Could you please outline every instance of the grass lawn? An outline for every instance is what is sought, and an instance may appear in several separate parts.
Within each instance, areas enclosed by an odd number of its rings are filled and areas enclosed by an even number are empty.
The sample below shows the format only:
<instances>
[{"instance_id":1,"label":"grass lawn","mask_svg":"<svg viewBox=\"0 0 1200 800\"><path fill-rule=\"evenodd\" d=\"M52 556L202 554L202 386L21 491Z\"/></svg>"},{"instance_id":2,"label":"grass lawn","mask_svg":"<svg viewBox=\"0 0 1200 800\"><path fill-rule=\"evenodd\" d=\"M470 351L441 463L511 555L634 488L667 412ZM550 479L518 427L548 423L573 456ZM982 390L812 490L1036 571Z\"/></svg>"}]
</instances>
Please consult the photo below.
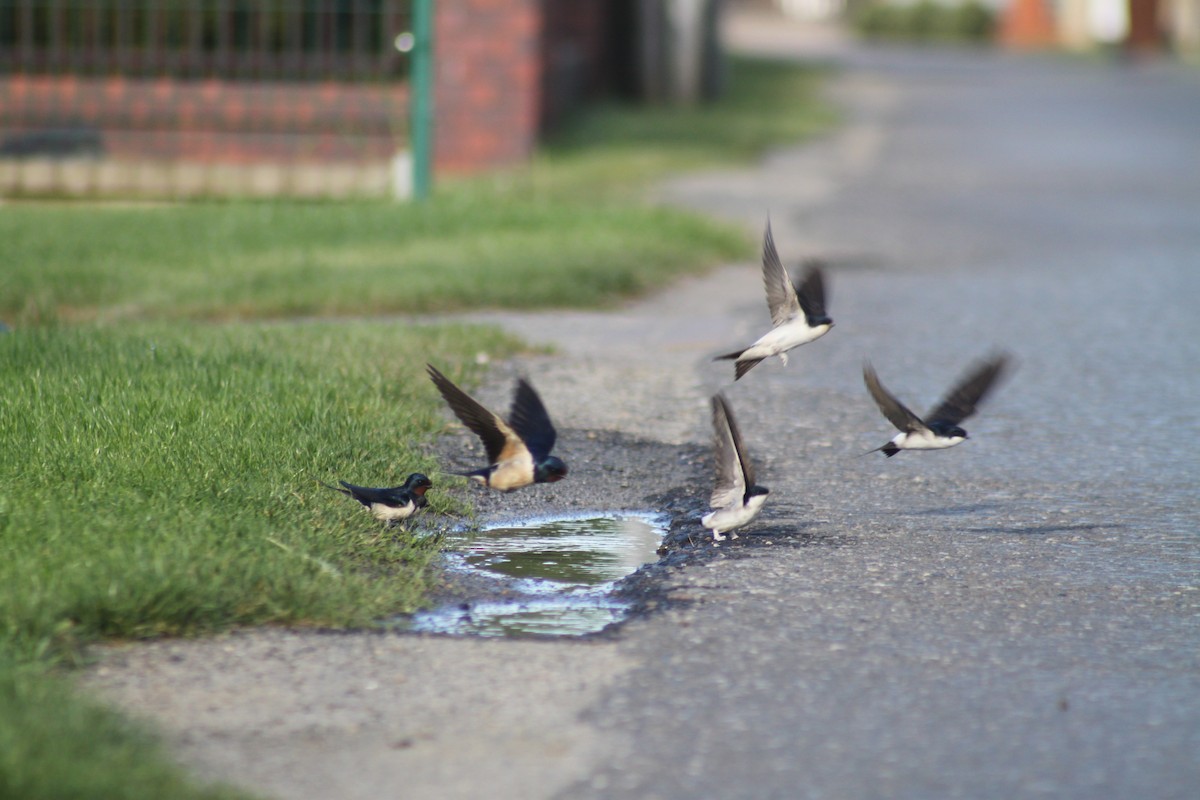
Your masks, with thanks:
<instances>
[{"instance_id":1,"label":"grass lawn","mask_svg":"<svg viewBox=\"0 0 1200 800\"><path fill-rule=\"evenodd\" d=\"M313 203L279 202L205 203L149 208L78 206L17 206L0 213L0 318L15 325L143 320L237 320L307 316L368 316L388 313L454 311L484 307L596 306L660 286L679 274L748 254L749 248L739 233L680 212L614 203L594 206L501 196L472 186L448 189L445 197L424 206L368 201Z\"/></svg>"},{"instance_id":2,"label":"grass lawn","mask_svg":"<svg viewBox=\"0 0 1200 800\"><path fill-rule=\"evenodd\" d=\"M466 511L423 451L449 417L422 370L426 359L468 385L478 376L477 351L504 358L521 345L493 330L363 319L400 312L603 305L663 285L679 274L755 253L742 232L640 202L650 181L673 171L743 159L778 141L794 141L831 123L832 113L813 98L817 75L797 67L735 61L728 100L693 111L599 108L568 129L523 169L483 179L445 183L430 204L277 202L198 203L144 208L63 203L7 205L0 214L0 319L16 329L0 336L0 798L178 798L234 796L186 784L135 726L71 693L59 672L78 662L97 639L199 634L241 624L360 625L415 607L430 584L436 542L386 534L356 503L316 484L317 480L383 485L419 469L434 478L434 508Z\"/></svg>"},{"instance_id":3,"label":"grass lawn","mask_svg":"<svg viewBox=\"0 0 1200 800\"><path fill-rule=\"evenodd\" d=\"M436 464L420 452L447 419L422 367L430 358L454 376L475 374L474 355L482 349L502 358L517 349L515 341L478 328L374 322L334 324L142 325L116 329L74 328L37 329L0 335L0 519L0 630L6 649L23 659L73 656L76 644L103 636L132 637L189 634L253 622L367 624L383 615L413 608L427 588L425 566L437 546L401 535L385 535L358 504L316 483L345 479L367 485L398 485L412 471L426 472L439 484L429 496L434 509L449 507Z\"/></svg>"},{"instance_id":4,"label":"grass lawn","mask_svg":"<svg viewBox=\"0 0 1200 800\"><path fill-rule=\"evenodd\" d=\"M479 372L474 356L485 349L492 358L510 355L519 344L492 331L463 326L414 326L395 322L333 323L30 328L0 336L0 586L0 797L189 797L162 762L140 756L145 738L110 713L71 699L49 669L78 662L87 644L103 637L134 638L202 633L240 624L277 623L358 627L415 607L430 584L438 540L385 531L359 505L315 481L399 484L410 471L424 471L436 482L429 499L435 510L458 510L435 463L421 450L445 424L440 399L422 371L426 358L467 384Z\"/></svg>"}]
</instances>

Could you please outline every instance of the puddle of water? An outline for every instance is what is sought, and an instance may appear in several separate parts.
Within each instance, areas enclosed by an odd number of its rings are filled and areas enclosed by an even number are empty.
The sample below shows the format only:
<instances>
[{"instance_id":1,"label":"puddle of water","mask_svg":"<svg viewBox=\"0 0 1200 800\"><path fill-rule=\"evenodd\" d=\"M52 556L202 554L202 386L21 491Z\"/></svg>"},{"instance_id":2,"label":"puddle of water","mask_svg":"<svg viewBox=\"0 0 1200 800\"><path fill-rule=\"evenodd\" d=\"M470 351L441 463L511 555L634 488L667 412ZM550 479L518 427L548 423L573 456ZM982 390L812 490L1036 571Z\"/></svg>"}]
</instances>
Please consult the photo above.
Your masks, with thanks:
<instances>
[{"instance_id":1,"label":"puddle of water","mask_svg":"<svg viewBox=\"0 0 1200 800\"><path fill-rule=\"evenodd\" d=\"M576 636L599 631L608 625L624 618L628 612L628 604L621 601L602 597L566 597L533 599L522 601L479 602L466 609L452 607L419 613L413 623L413 630L461 635L496 636L523 635Z\"/></svg>"},{"instance_id":2,"label":"puddle of water","mask_svg":"<svg viewBox=\"0 0 1200 800\"><path fill-rule=\"evenodd\" d=\"M477 533L451 534L447 539L450 568L494 577L498 587L517 595L511 599L485 601L418 612L408 625L413 631L494 636L529 634L573 636L596 632L626 616L629 603L608 596L616 582L654 559L666 530L665 517L649 514L602 515L593 513L563 518L544 518L494 526Z\"/></svg>"},{"instance_id":3,"label":"puddle of water","mask_svg":"<svg viewBox=\"0 0 1200 800\"><path fill-rule=\"evenodd\" d=\"M536 520L490 528L477 535L455 541L450 537L451 546L461 546L461 554L466 563L475 568L516 578L579 586L595 586L621 579L655 557L664 532L652 516L623 516L567 518Z\"/></svg>"}]
</instances>

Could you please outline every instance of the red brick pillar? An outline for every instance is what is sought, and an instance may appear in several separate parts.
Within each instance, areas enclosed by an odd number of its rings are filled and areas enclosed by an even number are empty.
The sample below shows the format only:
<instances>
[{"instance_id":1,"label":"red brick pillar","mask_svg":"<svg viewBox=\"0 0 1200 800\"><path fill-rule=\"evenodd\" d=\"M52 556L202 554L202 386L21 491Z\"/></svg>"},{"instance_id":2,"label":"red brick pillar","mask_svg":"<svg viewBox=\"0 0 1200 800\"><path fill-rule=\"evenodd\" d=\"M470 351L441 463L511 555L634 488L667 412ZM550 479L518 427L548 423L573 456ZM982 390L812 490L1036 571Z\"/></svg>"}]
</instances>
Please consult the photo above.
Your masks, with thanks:
<instances>
[{"instance_id":1,"label":"red brick pillar","mask_svg":"<svg viewBox=\"0 0 1200 800\"><path fill-rule=\"evenodd\" d=\"M1159 25L1157 0L1128 0L1129 16L1129 29L1126 39L1126 46L1130 51L1141 52L1148 52L1158 50L1162 45L1162 33Z\"/></svg>"},{"instance_id":2,"label":"red brick pillar","mask_svg":"<svg viewBox=\"0 0 1200 800\"><path fill-rule=\"evenodd\" d=\"M464 173L515 163L529 156L535 146L540 109L539 92L541 81L540 39L542 25L541 0L436 0L434 21L435 51L434 76L434 136L433 157L435 170Z\"/></svg>"},{"instance_id":3,"label":"red brick pillar","mask_svg":"<svg viewBox=\"0 0 1200 800\"><path fill-rule=\"evenodd\" d=\"M1059 43L1053 11L1048 4L1048 0L1011 0L1002 14L1000 23L999 42L1006 47L1017 49L1032 49L1053 47Z\"/></svg>"}]
</instances>

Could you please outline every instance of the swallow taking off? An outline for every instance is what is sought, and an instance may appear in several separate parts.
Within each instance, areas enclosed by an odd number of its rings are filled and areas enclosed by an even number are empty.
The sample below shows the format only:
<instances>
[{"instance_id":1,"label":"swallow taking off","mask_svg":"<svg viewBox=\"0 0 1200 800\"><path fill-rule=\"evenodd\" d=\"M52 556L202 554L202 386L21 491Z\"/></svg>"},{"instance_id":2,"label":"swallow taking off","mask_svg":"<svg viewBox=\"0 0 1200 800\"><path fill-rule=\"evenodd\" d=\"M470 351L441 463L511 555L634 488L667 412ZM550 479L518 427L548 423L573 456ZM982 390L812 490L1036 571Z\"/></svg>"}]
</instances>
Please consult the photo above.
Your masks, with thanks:
<instances>
[{"instance_id":1,"label":"swallow taking off","mask_svg":"<svg viewBox=\"0 0 1200 800\"><path fill-rule=\"evenodd\" d=\"M429 478L419 473L411 473L402 486L386 488L370 488L353 485L343 481L339 481L343 489L321 482L323 486L342 493L356 500L369 510L376 519L389 524L403 521L428 504L425 493L433 485Z\"/></svg>"},{"instance_id":2,"label":"swallow taking off","mask_svg":"<svg viewBox=\"0 0 1200 800\"><path fill-rule=\"evenodd\" d=\"M751 522L759 513L769 492L767 487L755 484L755 475L732 412L723 396L718 394L712 397L712 420L714 431L714 451L716 471L716 483L710 498L710 506L713 510L701 518L701 524L712 531L714 540L718 542L726 538L723 533L730 532ZM736 533L731 533L732 538L738 538Z\"/></svg>"},{"instance_id":3,"label":"swallow taking off","mask_svg":"<svg viewBox=\"0 0 1200 800\"><path fill-rule=\"evenodd\" d=\"M565 477L568 471L565 462L550 454L556 440L556 431L542 402L533 387L523 378L518 380L507 422L498 415L488 410L458 387L431 365L426 365L429 375L451 409L463 424L477 435L484 445L489 463L487 467L460 473L492 489L510 491L537 483L555 482Z\"/></svg>"},{"instance_id":4,"label":"swallow taking off","mask_svg":"<svg viewBox=\"0 0 1200 800\"><path fill-rule=\"evenodd\" d=\"M1006 369L1009 359L1002 353L979 362L960 380L935 409L923 420L906 407L882 385L870 363L864 363L863 376L868 389L882 413L900 432L886 444L867 452L882 451L889 458L901 450L944 449L958 444L969 437L960 424L975 412L977 406Z\"/></svg>"},{"instance_id":5,"label":"swallow taking off","mask_svg":"<svg viewBox=\"0 0 1200 800\"><path fill-rule=\"evenodd\" d=\"M827 315L823 274L820 266L810 265L799 286L793 284L778 255L768 219L764 235L762 259L763 277L773 328L747 348L717 357L713 360L735 360L735 380L739 379L762 360L778 354L785 366L788 362L787 351L812 341L827 333L834 323Z\"/></svg>"}]
</instances>

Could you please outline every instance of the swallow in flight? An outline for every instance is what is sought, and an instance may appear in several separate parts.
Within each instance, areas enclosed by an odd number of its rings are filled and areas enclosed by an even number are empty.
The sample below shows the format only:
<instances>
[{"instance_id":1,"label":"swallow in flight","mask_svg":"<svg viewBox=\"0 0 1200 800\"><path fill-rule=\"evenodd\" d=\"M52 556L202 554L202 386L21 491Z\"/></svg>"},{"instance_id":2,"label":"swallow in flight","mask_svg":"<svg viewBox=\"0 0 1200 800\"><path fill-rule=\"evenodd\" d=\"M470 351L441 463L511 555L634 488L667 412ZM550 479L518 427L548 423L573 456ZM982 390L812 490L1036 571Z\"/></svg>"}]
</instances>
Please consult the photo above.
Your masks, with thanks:
<instances>
[{"instance_id":1,"label":"swallow in flight","mask_svg":"<svg viewBox=\"0 0 1200 800\"><path fill-rule=\"evenodd\" d=\"M701 524L712 531L714 540L718 542L726 538L723 534L746 525L758 515L769 492L767 487L755 484L754 468L748 456L732 412L721 393L712 397L712 422L714 430L714 451L716 471L715 487L710 497L710 506L713 510L701 518ZM731 533L732 538L738 538L736 533Z\"/></svg>"},{"instance_id":2,"label":"swallow in flight","mask_svg":"<svg viewBox=\"0 0 1200 800\"><path fill-rule=\"evenodd\" d=\"M427 506L426 491L433 486L428 476L418 473L411 473L402 486L386 488L372 488L353 485L340 480L341 488L321 482L325 486L355 499L370 511L375 518L390 525L407 519L418 510Z\"/></svg>"},{"instance_id":3,"label":"swallow in flight","mask_svg":"<svg viewBox=\"0 0 1200 800\"><path fill-rule=\"evenodd\" d=\"M762 360L778 355L786 367L788 362L787 351L817 339L827 333L834 324L825 309L826 303L823 274L819 266L810 264L800 285L794 285L777 254L769 219L764 233L762 261L767 302L772 318L772 329L747 348L719 356L713 360L735 360L735 380L739 379Z\"/></svg>"},{"instance_id":4,"label":"swallow in flight","mask_svg":"<svg viewBox=\"0 0 1200 800\"><path fill-rule=\"evenodd\" d=\"M882 414L901 432L885 444L868 452L882 451L888 458L903 450L919 450L942 449L954 446L968 438L967 432L959 424L976 412L977 406L1006 369L1009 360L1006 354L997 354L977 363L966 373L940 403L923 419L914 414L882 385L871 364L866 362L863 369L864 382Z\"/></svg>"},{"instance_id":5,"label":"swallow in flight","mask_svg":"<svg viewBox=\"0 0 1200 800\"><path fill-rule=\"evenodd\" d=\"M550 483L563 479L568 471L566 463L550 454L556 440L556 431L538 394L524 377L518 380L507 421L490 411L458 387L431 365L426 365L429 375L451 409L463 424L480 438L486 450L488 466L461 474L495 490L511 491L536 483Z\"/></svg>"}]
</instances>

